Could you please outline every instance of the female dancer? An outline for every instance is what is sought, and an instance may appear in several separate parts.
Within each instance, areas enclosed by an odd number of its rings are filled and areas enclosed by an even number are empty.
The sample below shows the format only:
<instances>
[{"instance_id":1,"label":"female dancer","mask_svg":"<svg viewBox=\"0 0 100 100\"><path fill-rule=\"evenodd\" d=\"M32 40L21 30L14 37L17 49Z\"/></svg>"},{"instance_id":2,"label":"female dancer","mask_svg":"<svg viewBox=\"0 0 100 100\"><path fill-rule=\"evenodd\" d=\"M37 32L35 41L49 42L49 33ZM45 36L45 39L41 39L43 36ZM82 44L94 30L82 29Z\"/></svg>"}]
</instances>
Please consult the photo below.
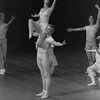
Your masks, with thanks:
<instances>
[{"instance_id":1,"label":"female dancer","mask_svg":"<svg viewBox=\"0 0 100 100\"><path fill-rule=\"evenodd\" d=\"M95 79L94 76L96 75L96 71L98 73L100 73L100 42L99 44L99 48L98 49L88 50L86 48L86 52L95 52L96 53L95 58L96 56L96 62L91 66L87 68L87 72L85 72L89 74L87 75L91 78L92 82L89 84L88 85L88 86L95 85L96 85ZM100 81L100 77L98 80Z\"/></svg>"},{"instance_id":2,"label":"female dancer","mask_svg":"<svg viewBox=\"0 0 100 100\"><path fill-rule=\"evenodd\" d=\"M50 16L54 8L56 1L57 0L54 0L54 1L51 7L48 7L49 1L50 0L44 0L44 7L42 8L41 9L39 13L40 14L35 15L37 14L31 16L34 17L39 17L39 20L37 21L36 22L31 19L30 18L28 23L29 29L29 40L31 38L34 33L34 32L41 33L43 32L44 34L43 30L44 31L48 24Z\"/></svg>"},{"instance_id":3,"label":"female dancer","mask_svg":"<svg viewBox=\"0 0 100 100\"><path fill-rule=\"evenodd\" d=\"M41 47L37 46L37 64L40 70L42 78L43 90L42 92L36 95L37 96L41 96L41 98L47 98L48 97L48 93L51 81L50 74L51 74L50 71L51 73L50 66L49 68L50 62L51 62L49 56L50 58L49 51L48 51L50 47L51 49L51 45L60 46L62 46L66 44L65 40L63 43L57 42L51 37L51 32L52 34L53 30L51 26L48 26L47 30L44 32L46 32L46 36L43 41L41 46L39 46ZM40 33L39 35L41 35Z\"/></svg>"}]
</instances>

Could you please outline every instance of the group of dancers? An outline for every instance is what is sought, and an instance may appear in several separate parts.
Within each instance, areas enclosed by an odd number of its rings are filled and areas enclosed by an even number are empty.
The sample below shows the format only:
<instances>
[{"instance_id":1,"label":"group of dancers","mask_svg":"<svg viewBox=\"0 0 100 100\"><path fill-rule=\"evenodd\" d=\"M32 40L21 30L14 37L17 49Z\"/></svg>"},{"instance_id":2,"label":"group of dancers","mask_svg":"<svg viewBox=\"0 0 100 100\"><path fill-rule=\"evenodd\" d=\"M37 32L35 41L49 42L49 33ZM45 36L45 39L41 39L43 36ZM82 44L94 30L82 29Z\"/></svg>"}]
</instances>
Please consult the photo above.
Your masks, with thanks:
<instances>
[{"instance_id":1,"label":"group of dancers","mask_svg":"<svg viewBox=\"0 0 100 100\"><path fill-rule=\"evenodd\" d=\"M56 46L62 46L66 45L65 39L61 44L60 42L56 42L52 37L52 33L54 32L54 26L50 24L49 23L50 17L54 9L56 2L56 0L54 0L50 8L48 5L50 1L51 0L44 0L44 7L40 9L40 10L39 14L34 14L36 15L31 14L32 18L39 17L39 20L37 21L32 20L34 19L30 19L28 20L29 36L29 40L33 36L37 37L36 45L37 53L37 64L39 69L40 69L42 81L43 88L41 93L40 93L35 96L39 96L42 98L47 98L49 94L49 90L51 82L51 76L53 73L55 66L59 65L58 64L56 57L54 54L53 49ZM68 27L67 32L76 31L86 31L86 43L85 50L88 58L89 64L89 68L88 66L86 73L87 71L88 75L92 81L88 86L95 85L96 85L95 78L96 72L99 73L100 73L100 42L99 44L99 48L97 48L96 41L96 34L99 27L100 17L100 9L98 5L95 5L96 9L97 7L98 12L96 24L94 24L94 21L93 16L90 16L89 18L89 22L90 24L84 27L80 28L69 28ZM7 44L6 33L10 25L15 18L16 17L12 16L10 21L7 23L4 22L5 16L3 12L1 12L0 15L0 74L4 74L5 72L4 64L5 64L7 49ZM100 39L100 36L98 36L97 39ZM98 80L100 81L100 77Z\"/></svg>"}]
</instances>

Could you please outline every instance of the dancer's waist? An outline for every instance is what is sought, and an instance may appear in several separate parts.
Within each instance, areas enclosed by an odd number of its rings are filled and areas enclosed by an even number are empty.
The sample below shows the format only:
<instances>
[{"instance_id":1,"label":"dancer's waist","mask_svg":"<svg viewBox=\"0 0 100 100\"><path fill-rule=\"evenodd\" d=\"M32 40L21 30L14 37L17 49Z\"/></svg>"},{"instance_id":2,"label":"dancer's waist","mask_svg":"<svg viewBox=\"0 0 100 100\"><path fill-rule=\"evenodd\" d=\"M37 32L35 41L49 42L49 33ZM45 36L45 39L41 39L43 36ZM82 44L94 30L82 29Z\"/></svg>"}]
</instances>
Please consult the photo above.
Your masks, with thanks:
<instances>
[{"instance_id":1,"label":"dancer's waist","mask_svg":"<svg viewBox=\"0 0 100 100\"><path fill-rule=\"evenodd\" d=\"M43 53L47 52L48 51L42 48L38 47L38 52Z\"/></svg>"},{"instance_id":2,"label":"dancer's waist","mask_svg":"<svg viewBox=\"0 0 100 100\"><path fill-rule=\"evenodd\" d=\"M96 40L94 39L92 40L86 39L86 42L96 42Z\"/></svg>"}]
</instances>

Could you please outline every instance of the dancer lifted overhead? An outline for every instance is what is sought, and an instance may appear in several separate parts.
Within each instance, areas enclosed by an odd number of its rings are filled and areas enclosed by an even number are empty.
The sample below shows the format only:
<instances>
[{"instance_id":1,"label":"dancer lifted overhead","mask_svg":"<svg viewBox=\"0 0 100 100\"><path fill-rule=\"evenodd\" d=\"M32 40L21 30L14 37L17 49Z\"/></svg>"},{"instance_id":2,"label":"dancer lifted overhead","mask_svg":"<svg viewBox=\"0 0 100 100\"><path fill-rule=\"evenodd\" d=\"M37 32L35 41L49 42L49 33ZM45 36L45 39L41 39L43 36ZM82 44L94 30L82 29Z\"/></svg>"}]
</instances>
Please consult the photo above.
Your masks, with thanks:
<instances>
[{"instance_id":1,"label":"dancer lifted overhead","mask_svg":"<svg viewBox=\"0 0 100 100\"><path fill-rule=\"evenodd\" d=\"M41 9L39 13L40 14L35 15L37 14L31 16L34 17L39 17L39 20L38 21L34 21L31 19L30 18L28 24L29 28L29 40L31 38L34 33L34 32L41 33L44 31L45 31L45 29L47 26L49 22L50 16L55 6L56 0L54 0L51 7L48 7L49 1L50 0L44 0L44 7L42 8Z\"/></svg>"}]
</instances>

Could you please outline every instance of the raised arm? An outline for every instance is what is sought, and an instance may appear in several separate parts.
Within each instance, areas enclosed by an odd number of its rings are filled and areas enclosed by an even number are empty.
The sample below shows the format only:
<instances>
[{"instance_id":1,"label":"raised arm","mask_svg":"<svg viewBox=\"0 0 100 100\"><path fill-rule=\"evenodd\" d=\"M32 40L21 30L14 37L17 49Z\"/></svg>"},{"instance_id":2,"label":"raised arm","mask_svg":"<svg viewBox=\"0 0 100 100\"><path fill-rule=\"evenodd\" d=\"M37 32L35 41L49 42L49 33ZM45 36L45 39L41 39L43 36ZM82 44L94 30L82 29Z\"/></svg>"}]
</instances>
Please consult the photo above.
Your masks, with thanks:
<instances>
[{"instance_id":1,"label":"raised arm","mask_svg":"<svg viewBox=\"0 0 100 100\"><path fill-rule=\"evenodd\" d=\"M67 32L76 31L85 31L87 29L84 27L82 28L69 28L68 27Z\"/></svg>"},{"instance_id":2,"label":"raised arm","mask_svg":"<svg viewBox=\"0 0 100 100\"><path fill-rule=\"evenodd\" d=\"M8 27L12 22L15 18L16 20L16 17L14 16L12 16L11 19L7 24Z\"/></svg>"},{"instance_id":3,"label":"raised arm","mask_svg":"<svg viewBox=\"0 0 100 100\"><path fill-rule=\"evenodd\" d=\"M95 5L95 6L98 10L97 21L96 20L96 24L99 28L100 16L100 9L98 5Z\"/></svg>"},{"instance_id":4,"label":"raised arm","mask_svg":"<svg viewBox=\"0 0 100 100\"><path fill-rule=\"evenodd\" d=\"M65 39L62 43L58 42L54 41L56 40L52 40L51 44L55 46L64 46L66 44Z\"/></svg>"},{"instance_id":5,"label":"raised arm","mask_svg":"<svg viewBox=\"0 0 100 100\"><path fill-rule=\"evenodd\" d=\"M54 0L51 7L49 8L50 10L50 12L52 12L55 6L56 2L56 0Z\"/></svg>"}]
</instances>

